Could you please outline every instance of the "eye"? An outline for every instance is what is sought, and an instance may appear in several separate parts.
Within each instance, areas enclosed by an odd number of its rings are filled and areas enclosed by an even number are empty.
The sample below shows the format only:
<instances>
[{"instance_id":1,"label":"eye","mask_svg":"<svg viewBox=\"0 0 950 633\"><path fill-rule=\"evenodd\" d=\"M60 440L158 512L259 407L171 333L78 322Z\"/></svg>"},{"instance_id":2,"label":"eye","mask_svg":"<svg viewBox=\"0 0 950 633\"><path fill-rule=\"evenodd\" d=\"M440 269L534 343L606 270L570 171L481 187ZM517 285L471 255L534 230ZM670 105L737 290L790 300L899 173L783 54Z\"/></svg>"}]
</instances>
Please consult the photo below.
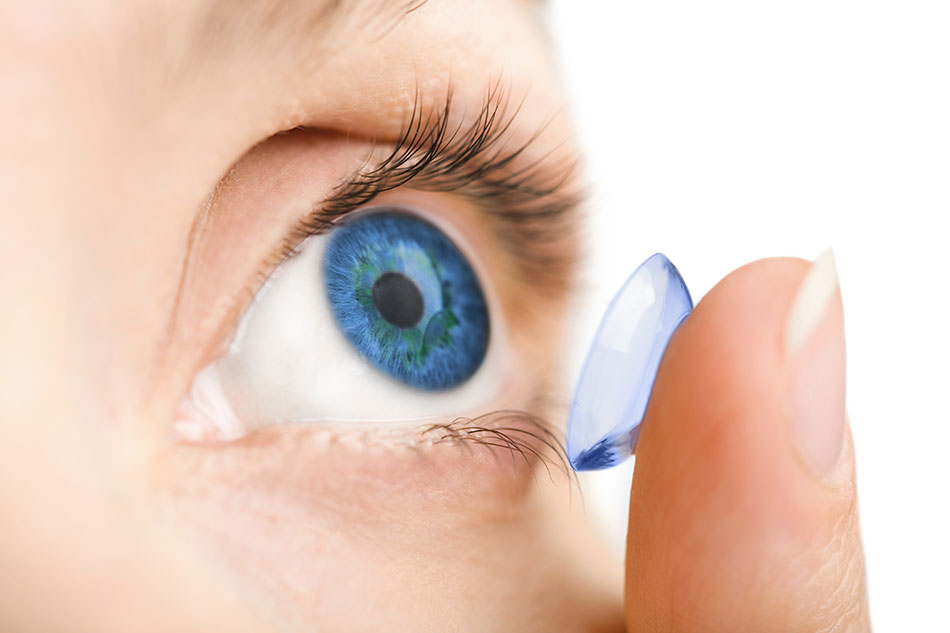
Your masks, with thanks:
<instances>
[{"instance_id":1,"label":"eye","mask_svg":"<svg viewBox=\"0 0 950 633\"><path fill-rule=\"evenodd\" d=\"M325 255L323 271L327 295L336 323L347 339L366 361L393 378L418 389L433 391L456 387L469 379L483 362L489 341L489 319L486 303L479 283L466 259L449 238L431 224L410 215L395 213L377 213L364 216L342 226L332 236Z\"/></svg>"},{"instance_id":2,"label":"eye","mask_svg":"<svg viewBox=\"0 0 950 633\"><path fill-rule=\"evenodd\" d=\"M239 323L227 353L199 374L188 402L196 416L214 428L214 437L229 439L259 427L283 423L417 422L431 418L453 418L482 410L501 390L505 362L504 328L492 327L491 306L471 260L446 232L407 208L384 207L362 210L326 234L309 237L292 257L281 263L265 283Z\"/></svg>"}]
</instances>

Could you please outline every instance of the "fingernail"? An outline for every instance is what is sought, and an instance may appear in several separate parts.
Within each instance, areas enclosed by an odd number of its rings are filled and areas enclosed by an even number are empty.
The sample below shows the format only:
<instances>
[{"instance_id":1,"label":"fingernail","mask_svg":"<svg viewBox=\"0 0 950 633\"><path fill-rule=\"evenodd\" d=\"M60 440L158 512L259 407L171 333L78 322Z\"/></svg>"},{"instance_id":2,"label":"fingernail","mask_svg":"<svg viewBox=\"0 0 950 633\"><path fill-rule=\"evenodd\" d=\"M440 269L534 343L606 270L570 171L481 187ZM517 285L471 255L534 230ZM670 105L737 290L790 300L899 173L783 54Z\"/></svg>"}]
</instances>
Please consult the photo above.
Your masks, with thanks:
<instances>
[{"instance_id":1,"label":"fingernail","mask_svg":"<svg viewBox=\"0 0 950 633\"><path fill-rule=\"evenodd\" d=\"M791 305L786 322L785 347L790 369L789 401L793 437L802 460L817 477L824 478L832 472L839 459L842 450L845 422L845 348L843 314L839 286L833 253L830 249L823 252L814 262L802 282Z\"/></svg>"}]
</instances>

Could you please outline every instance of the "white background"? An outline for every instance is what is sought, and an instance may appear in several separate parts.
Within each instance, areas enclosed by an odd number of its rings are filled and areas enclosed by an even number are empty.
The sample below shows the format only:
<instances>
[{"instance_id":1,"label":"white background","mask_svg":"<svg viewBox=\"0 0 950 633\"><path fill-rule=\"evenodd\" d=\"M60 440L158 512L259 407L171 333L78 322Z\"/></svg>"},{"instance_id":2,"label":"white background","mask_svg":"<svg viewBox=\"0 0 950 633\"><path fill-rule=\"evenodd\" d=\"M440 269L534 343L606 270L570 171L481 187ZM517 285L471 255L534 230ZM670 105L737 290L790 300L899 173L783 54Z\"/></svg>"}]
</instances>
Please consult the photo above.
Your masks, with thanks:
<instances>
[{"instance_id":1,"label":"white background","mask_svg":"<svg viewBox=\"0 0 950 633\"><path fill-rule=\"evenodd\" d=\"M848 403L856 445L863 534L867 557L872 623L877 631L950 631L950 458L948 301L950 271L950 1L842 0L559 1L553 2L552 24L573 109L596 186L591 242L594 258L579 340L588 340L610 295L638 263L657 250L666 253L681 271L697 301L726 273L748 261L774 255L814 257L828 245L835 249L845 310L848 345ZM598 493L616 515L614 533L620 535L627 508L622 481L628 470L603 478Z\"/></svg>"}]
</instances>

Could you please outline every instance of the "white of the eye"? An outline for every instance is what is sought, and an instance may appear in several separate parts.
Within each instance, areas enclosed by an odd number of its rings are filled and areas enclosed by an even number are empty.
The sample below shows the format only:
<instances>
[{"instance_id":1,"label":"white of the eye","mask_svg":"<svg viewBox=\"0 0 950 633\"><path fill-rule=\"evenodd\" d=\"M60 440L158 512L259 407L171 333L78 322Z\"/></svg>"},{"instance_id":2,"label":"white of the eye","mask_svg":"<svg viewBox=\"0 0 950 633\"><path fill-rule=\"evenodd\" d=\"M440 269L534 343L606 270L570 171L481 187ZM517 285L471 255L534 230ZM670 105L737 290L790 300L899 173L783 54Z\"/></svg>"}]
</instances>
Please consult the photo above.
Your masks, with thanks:
<instances>
[{"instance_id":1,"label":"white of the eye","mask_svg":"<svg viewBox=\"0 0 950 633\"><path fill-rule=\"evenodd\" d=\"M326 297L322 272L322 263L328 235L311 237L296 256L283 263L265 284L243 318L229 351L216 365L220 385L239 421L247 428L290 422L418 422L423 419L475 414L501 391L504 349L499 318L493 318L491 339L485 360L475 375L464 384L444 392L421 392L389 377L366 362L345 338L337 326Z\"/></svg>"}]
</instances>

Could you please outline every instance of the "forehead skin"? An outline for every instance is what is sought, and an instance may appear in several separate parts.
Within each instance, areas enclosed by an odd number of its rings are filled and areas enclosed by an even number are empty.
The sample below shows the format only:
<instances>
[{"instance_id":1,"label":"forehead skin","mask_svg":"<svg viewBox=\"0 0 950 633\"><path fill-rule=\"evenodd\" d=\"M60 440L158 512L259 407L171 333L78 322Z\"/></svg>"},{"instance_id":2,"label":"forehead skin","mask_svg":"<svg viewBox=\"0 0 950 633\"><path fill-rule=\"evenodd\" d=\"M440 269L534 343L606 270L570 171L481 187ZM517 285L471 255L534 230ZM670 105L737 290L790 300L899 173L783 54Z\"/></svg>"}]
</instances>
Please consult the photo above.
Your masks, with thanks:
<instances>
[{"instance_id":1,"label":"forehead skin","mask_svg":"<svg viewBox=\"0 0 950 633\"><path fill-rule=\"evenodd\" d=\"M560 109L560 96L534 5L506 0L403 2L269 2L102 0L79 3L42 1L0 3L0 297L0 495L6 509L0 526L0 623L10 630L129 631L265 631L271 618L245 603L177 529L172 510L151 501L165 492L149 468L176 403L176 386L155 386L190 233L209 193L248 148L278 132L301 126L355 136L394 137L420 91L440 97L451 83L460 108L478 108L489 84L502 77L511 85L524 127L531 133ZM576 516L550 510L540 488L517 512L531 521L454 522L479 536L472 547L500 559L511 546L527 552L521 560L540 562L521 577L500 578L472 552L451 557L466 585L428 587L438 607L386 597L393 614L357 614L368 622L426 623L438 611L443 621L473 622L484 612L483 592L509 603L495 611L497 617L530 607L513 626L553 621L581 631L594 621L612 621L616 603L586 552L568 551L566 532L544 527L548 519L577 522ZM556 118L539 141L539 152L563 142L569 133L563 118ZM370 561L353 561L366 575L374 572ZM305 552L292 552L291 561L306 566ZM281 613L304 628L303 615ZM566 512L563 485L556 500ZM417 551L419 569L431 561ZM401 557L405 552L382 552L378 556ZM542 531L524 534L526 524Z\"/></svg>"}]
</instances>

